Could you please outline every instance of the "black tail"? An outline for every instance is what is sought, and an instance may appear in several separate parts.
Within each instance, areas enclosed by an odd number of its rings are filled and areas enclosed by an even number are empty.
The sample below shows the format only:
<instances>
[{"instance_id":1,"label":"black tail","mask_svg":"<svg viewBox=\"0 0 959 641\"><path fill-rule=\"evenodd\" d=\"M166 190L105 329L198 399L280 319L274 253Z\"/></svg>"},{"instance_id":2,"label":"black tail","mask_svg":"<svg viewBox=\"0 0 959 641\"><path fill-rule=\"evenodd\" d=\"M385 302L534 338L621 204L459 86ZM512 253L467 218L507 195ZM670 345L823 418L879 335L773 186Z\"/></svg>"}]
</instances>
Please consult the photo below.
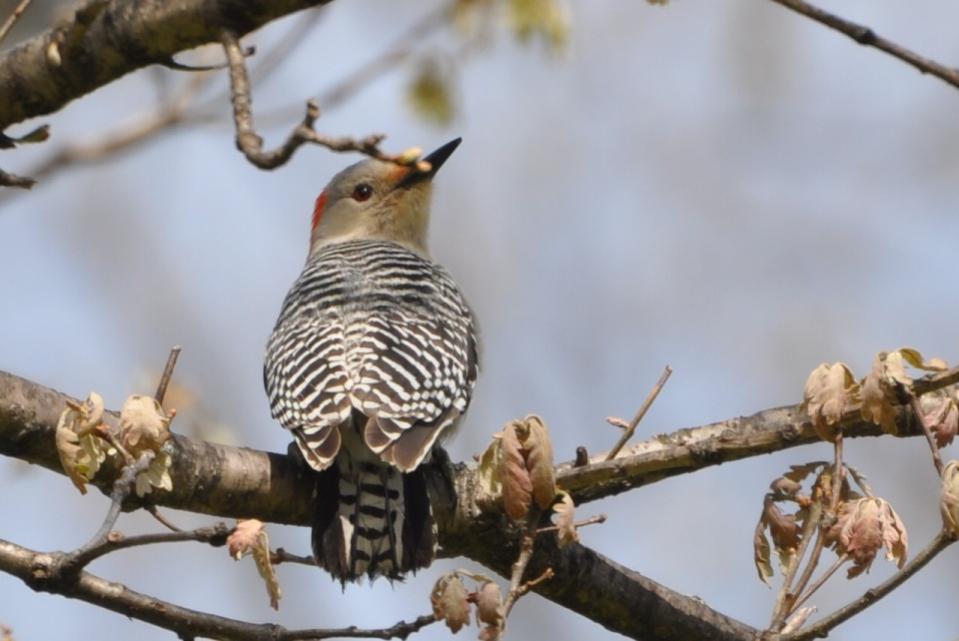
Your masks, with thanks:
<instances>
[{"instance_id":1,"label":"black tail","mask_svg":"<svg viewBox=\"0 0 959 641\"><path fill-rule=\"evenodd\" d=\"M312 546L315 561L342 582L355 581L365 574L373 579L381 575L391 579L401 579L404 574L430 565L434 557L436 544L436 532L424 476L420 469L404 475L386 464L361 463L355 464L341 451L336 463L317 476L312 533Z\"/></svg>"}]
</instances>

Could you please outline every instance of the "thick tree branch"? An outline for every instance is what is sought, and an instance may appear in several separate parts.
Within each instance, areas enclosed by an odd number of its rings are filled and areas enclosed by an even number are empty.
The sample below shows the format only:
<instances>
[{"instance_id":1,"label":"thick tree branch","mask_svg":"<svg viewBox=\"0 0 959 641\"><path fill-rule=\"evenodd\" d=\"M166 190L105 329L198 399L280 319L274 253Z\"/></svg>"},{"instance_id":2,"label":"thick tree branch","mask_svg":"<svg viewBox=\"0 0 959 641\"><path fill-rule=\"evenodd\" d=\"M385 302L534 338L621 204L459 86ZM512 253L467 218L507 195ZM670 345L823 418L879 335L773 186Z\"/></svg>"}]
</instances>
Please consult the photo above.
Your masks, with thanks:
<instances>
[{"instance_id":1,"label":"thick tree branch","mask_svg":"<svg viewBox=\"0 0 959 641\"><path fill-rule=\"evenodd\" d=\"M161 0L93 0L84 3L72 18L59 26L36 36L0 56L0 130L31 117L55 112L71 101L113 81L134 70L153 64L164 64L179 52L218 41L225 27L241 36L277 18L331 0L183 0L176 2Z\"/></svg>"},{"instance_id":2,"label":"thick tree branch","mask_svg":"<svg viewBox=\"0 0 959 641\"><path fill-rule=\"evenodd\" d=\"M875 33L871 28L853 22L831 13L802 0L771 0L846 35L861 45L874 47L914 67L922 73L932 75L959 89L959 69L952 68L920 55Z\"/></svg>"}]
</instances>

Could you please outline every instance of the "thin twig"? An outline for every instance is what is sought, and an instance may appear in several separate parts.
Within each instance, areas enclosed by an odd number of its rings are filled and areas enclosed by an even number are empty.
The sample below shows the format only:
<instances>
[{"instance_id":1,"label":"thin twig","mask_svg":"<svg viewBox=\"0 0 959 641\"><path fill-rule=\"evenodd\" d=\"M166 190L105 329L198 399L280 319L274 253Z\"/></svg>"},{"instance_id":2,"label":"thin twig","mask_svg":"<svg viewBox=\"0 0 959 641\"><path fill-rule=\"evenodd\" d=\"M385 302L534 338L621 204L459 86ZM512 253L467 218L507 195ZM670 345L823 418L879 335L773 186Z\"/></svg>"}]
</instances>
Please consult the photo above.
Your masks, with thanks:
<instances>
[{"instance_id":1,"label":"thin twig","mask_svg":"<svg viewBox=\"0 0 959 641\"><path fill-rule=\"evenodd\" d=\"M75 569L81 569L97 558L118 550L154 544L192 541L210 544L215 547L220 547L226 543L226 539L232 530L222 522L211 526L187 531L165 532L131 536L123 536L120 532L114 531L95 545L73 553L71 562L75 564Z\"/></svg>"},{"instance_id":2,"label":"thin twig","mask_svg":"<svg viewBox=\"0 0 959 641\"><path fill-rule=\"evenodd\" d=\"M577 522L573 524L573 527L577 529L591 525L604 523L607 519L607 515L601 514ZM554 525L552 526L543 527L536 530L536 534L541 534L558 531L559 526Z\"/></svg>"},{"instance_id":3,"label":"thin twig","mask_svg":"<svg viewBox=\"0 0 959 641\"><path fill-rule=\"evenodd\" d=\"M312 566L316 565L315 559L311 556L296 555L288 552L282 547L271 552L271 564L278 565L282 563L293 563Z\"/></svg>"},{"instance_id":4,"label":"thin twig","mask_svg":"<svg viewBox=\"0 0 959 641\"><path fill-rule=\"evenodd\" d=\"M931 451L932 461L939 477L941 478L943 473L944 465L932 431L927 421L925 414L921 408L917 395L907 388L904 388L909 400L910 407L920 425Z\"/></svg>"},{"instance_id":5,"label":"thin twig","mask_svg":"<svg viewBox=\"0 0 959 641\"><path fill-rule=\"evenodd\" d=\"M503 621L505 622L516 602L534 586L552 577L554 573L552 569L548 568L537 578L528 582L523 581L526 569L533 555L537 533L537 524L539 520L539 511L534 509L528 514L526 526L521 539L519 554L511 569L510 587L503 604Z\"/></svg>"},{"instance_id":6,"label":"thin twig","mask_svg":"<svg viewBox=\"0 0 959 641\"><path fill-rule=\"evenodd\" d=\"M179 355L181 351L181 347L177 345L171 348L169 355L162 374L155 394L155 398L162 406L166 392L172 376Z\"/></svg>"},{"instance_id":7,"label":"thin twig","mask_svg":"<svg viewBox=\"0 0 959 641\"><path fill-rule=\"evenodd\" d=\"M638 425L654 402L673 371L669 365L666 365L663 372L655 386L650 392L632 420L626 428L614 447L610 450L605 459L607 461L612 461L623 447L632 437Z\"/></svg>"},{"instance_id":8,"label":"thin twig","mask_svg":"<svg viewBox=\"0 0 959 641\"><path fill-rule=\"evenodd\" d=\"M13 187L25 189L31 189L36 184L37 180L33 178L20 176L12 174L0 169L0 186L9 187Z\"/></svg>"},{"instance_id":9,"label":"thin twig","mask_svg":"<svg viewBox=\"0 0 959 641\"><path fill-rule=\"evenodd\" d=\"M149 504L144 505L144 509L148 512L160 523L165 527L172 532L182 532L183 530L177 526L158 510L157 505Z\"/></svg>"},{"instance_id":10,"label":"thin twig","mask_svg":"<svg viewBox=\"0 0 959 641\"><path fill-rule=\"evenodd\" d=\"M844 553L836 558L834 562L808 589L804 594L798 598L792 608L791 616L798 611L805 602L837 571L848 558L848 554Z\"/></svg>"},{"instance_id":11,"label":"thin twig","mask_svg":"<svg viewBox=\"0 0 959 641\"><path fill-rule=\"evenodd\" d=\"M770 629L777 630L781 628L787 616L790 604L790 588L807 550L814 534L818 534L818 529L822 516L822 506L817 500L810 505L808 516L804 525L798 550L784 573L783 583L776 598L770 623Z\"/></svg>"},{"instance_id":12,"label":"thin twig","mask_svg":"<svg viewBox=\"0 0 959 641\"><path fill-rule=\"evenodd\" d=\"M111 504L106 516L100 528L88 542L69 555L69 561L68 565L71 570L80 570L88 563L87 557L93 554L93 559L97 556L96 552L107 540L121 512L123 503L132 490L138 475L149 467L155 457L155 453L151 451L145 451L133 465L127 465L114 483L111 495Z\"/></svg>"},{"instance_id":13,"label":"thin twig","mask_svg":"<svg viewBox=\"0 0 959 641\"><path fill-rule=\"evenodd\" d=\"M0 28L0 42L3 41L15 23L25 11L33 0L22 0L15 8L14 10Z\"/></svg>"},{"instance_id":14,"label":"thin twig","mask_svg":"<svg viewBox=\"0 0 959 641\"><path fill-rule=\"evenodd\" d=\"M878 601L888 594L915 574L940 553L957 540L944 531L940 531L934 539L898 572L881 584L868 590L859 598L820 620L805 630L782 636L779 641L806 641L810 639L826 637L829 631Z\"/></svg>"},{"instance_id":15,"label":"thin twig","mask_svg":"<svg viewBox=\"0 0 959 641\"><path fill-rule=\"evenodd\" d=\"M324 136L316 132L313 127L320 114L319 106L315 100L308 100L302 122L296 126L282 145L271 151L263 151L263 138L257 134L253 125L251 88L245 64L237 37L231 31L224 31L221 38L228 62L237 147L252 164L261 169L274 169L286 163L300 146L307 143L317 144L333 151L355 151L384 161L413 167L419 170L418 159L404 155L388 155L378 148L385 136L381 134L375 134L359 139L343 137L336 138Z\"/></svg>"},{"instance_id":16,"label":"thin twig","mask_svg":"<svg viewBox=\"0 0 959 641\"><path fill-rule=\"evenodd\" d=\"M874 47L912 66L922 73L932 75L959 89L959 69L952 68L920 55L896 43L879 36L869 27L852 22L801 0L771 0L846 35L861 45Z\"/></svg>"}]
</instances>

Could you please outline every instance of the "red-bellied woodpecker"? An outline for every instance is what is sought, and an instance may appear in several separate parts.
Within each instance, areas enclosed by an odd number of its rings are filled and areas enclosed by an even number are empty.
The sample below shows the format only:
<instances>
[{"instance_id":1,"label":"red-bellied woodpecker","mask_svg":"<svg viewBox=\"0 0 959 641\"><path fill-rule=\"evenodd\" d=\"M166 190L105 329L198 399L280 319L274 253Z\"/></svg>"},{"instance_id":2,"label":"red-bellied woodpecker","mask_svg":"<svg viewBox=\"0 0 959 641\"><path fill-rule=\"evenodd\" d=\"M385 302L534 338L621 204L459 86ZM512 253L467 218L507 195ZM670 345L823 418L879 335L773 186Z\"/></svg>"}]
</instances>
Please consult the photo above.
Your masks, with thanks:
<instances>
[{"instance_id":1,"label":"red-bellied woodpecker","mask_svg":"<svg viewBox=\"0 0 959 641\"><path fill-rule=\"evenodd\" d=\"M457 138L426 157L432 168L427 172L371 159L353 165L335 176L315 202L309 255L304 269L287 295L266 351L264 378L273 416L291 433L305 460L319 474L315 501L312 540L314 559L341 581L355 580L364 575L394 578L432 563L436 545L435 525L420 464L429 457L439 435L451 429L466 410L477 374L477 338L472 314L451 275L429 257L426 240L433 176L461 142Z\"/></svg>"}]
</instances>

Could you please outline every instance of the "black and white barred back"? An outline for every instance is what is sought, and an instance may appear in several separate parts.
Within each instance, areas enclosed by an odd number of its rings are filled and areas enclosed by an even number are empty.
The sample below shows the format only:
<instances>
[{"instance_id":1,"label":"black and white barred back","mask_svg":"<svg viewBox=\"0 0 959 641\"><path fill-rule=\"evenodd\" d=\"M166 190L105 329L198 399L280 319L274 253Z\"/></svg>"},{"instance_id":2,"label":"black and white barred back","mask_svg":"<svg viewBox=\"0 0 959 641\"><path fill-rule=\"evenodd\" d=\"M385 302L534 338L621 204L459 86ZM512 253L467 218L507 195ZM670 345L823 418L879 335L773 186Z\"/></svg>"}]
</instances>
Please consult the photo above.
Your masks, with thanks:
<instances>
[{"instance_id":1,"label":"black and white barred back","mask_svg":"<svg viewBox=\"0 0 959 641\"><path fill-rule=\"evenodd\" d=\"M313 255L288 294L267 347L264 376L273 416L291 432L306 461L319 472L312 539L315 560L342 581L384 575L393 578L431 563L435 549L435 528L422 474L417 470L442 432L452 426L466 410L477 375L477 340L472 314L451 276L440 266L393 242L374 240L353 240L326 245Z\"/></svg>"}]
</instances>

